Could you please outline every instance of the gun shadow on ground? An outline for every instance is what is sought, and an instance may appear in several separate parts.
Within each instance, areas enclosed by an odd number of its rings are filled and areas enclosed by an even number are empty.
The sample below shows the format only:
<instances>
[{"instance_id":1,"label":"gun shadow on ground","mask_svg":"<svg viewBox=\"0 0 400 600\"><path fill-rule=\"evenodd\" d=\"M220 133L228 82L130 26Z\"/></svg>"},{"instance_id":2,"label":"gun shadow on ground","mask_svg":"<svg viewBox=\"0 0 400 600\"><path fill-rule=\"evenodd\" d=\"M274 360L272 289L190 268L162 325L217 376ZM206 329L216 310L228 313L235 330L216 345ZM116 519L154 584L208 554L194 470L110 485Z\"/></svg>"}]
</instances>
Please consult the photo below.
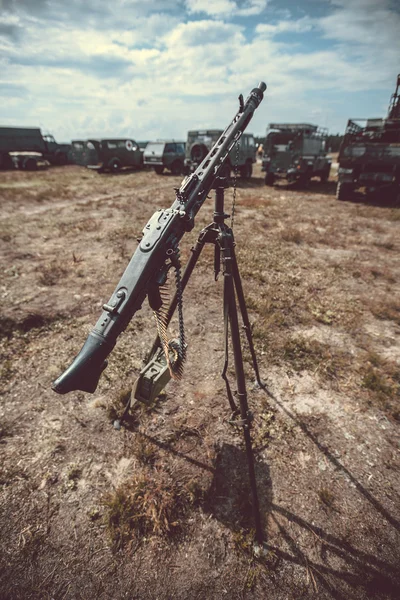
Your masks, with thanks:
<instances>
[{"instance_id":1,"label":"gun shadow on ground","mask_svg":"<svg viewBox=\"0 0 400 600\"><path fill-rule=\"evenodd\" d=\"M268 553L265 559L259 559L261 566L263 562L274 580L274 573L283 572L288 565L305 568L307 580L311 579L315 592L324 597L345 600L352 598L380 598L397 599L400 595L400 588L396 558L400 559L400 553L397 545L392 548L393 563L388 562L373 554L357 548L346 539L336 535L273 502L273 491L269 466L260 457L260 449L257 449L255 466L261 517ZM203 511L211 515L228 529L237 534L250 531L254 528L246 453L242 447L224 443L217 449L215 460L210 464L193 457L188 453L177 450L172 443L162 441L145 433L141 433L146 439L160 448L206 472L211 482L199 505ZM344 473L357 490L396 530L400 530L400 524L382 505L329 450L300 418L287 409L281 401L266 389L266 393L315 445L328 461ZM314 549L311 553L310 548L298 542L311 533L313 537ZM274 544L267 538L270 530L275 530ZM315 549L318 545L317 559Z\"/></svg>"}]
</instances>

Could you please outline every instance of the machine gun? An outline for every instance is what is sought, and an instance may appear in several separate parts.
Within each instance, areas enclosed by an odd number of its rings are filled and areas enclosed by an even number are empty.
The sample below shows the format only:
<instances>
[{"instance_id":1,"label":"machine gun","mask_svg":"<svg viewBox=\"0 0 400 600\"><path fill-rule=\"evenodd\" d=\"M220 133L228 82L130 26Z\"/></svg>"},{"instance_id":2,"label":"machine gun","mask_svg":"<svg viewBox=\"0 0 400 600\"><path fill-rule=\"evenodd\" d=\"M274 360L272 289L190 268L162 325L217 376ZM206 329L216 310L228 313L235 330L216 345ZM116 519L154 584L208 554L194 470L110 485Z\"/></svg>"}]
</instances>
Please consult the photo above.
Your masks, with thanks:
<instances>
[{"instance_id":1,"label":"machine gun","mask_svg":"<svg viewBox=\"0 0 400 600\"><path fill-rule=\"evenodd\" d=\"M92 393L96 390L101 374L107 365L107 357L115 345L118 337L141 306L146 297L156 316L158 334L146 364L135 383L123 415L114 425L118 429L129 411L132 395L136 401L151 402L171 377L180 379L186 352L182 308L182 293L206 242L214 245L214 269L215 279L223 266L224 278L223 292L225 341L225 360L222 375L225 382L232 415L230 423L243 429L246 449L257 543L255 551L260 550L263 539L250 430L252 419L248 406L236 300L237 298L252 358L256 381L259 387L264 387L260 379L251 333L251 329L235 254L235 244L232 229L225 224L224 197L225 178L221 177L228 154L240 138L261 101L267 85L262 82L251 91L245 102L241 94L239 111L199 166L176 190L176 199L169 209L156 211L145 227L139 245L108 303L104 305L102 314L78 355L67 369L53 384L53 390L61 394L76 390L80 390ZM179 243L185 232L193 229L195 217L213 187L215 191L214 221L201 231L182 276L180 272ZM228 381L228 324L230 328L236 375L238 407ZM170 268L175 267L176 293L168 308L165 308L165 285ZM179 340L168 341L167 327L176 308L178 308L179 326Z\"/></svg>"},{"instance_id":2,"label":"machine gun","mask_svg":"<svg viewBox=\"0 0 400 600\"><path fill-rule=\"evenodd\" d=\"M176 190L176 197L172 207L155 212L143 230L143 236L133 256L109 301L103 305L103 312L79 353L68 368L53 382L52 389L56 392L62 394L77 390L93 393L96 389L101 375L107 364L107 358L115 346L118 337L126 328L133 316L141 307L147 296L153 311L159 311L162 307L162 287L166 280L170 268L179 258L179 243L185 232L192 230L194 226L194 218L204 202L223 166L229 152L240 138L261 101L267 85L262 82L251 91L244 103L242 94L239 98L240 104L239 111L193 174L185 179L180 188ZM175 351L178 355L173 363L177 374L180 370L185 350L181 345Z\"/></svg>"}]
</instances>

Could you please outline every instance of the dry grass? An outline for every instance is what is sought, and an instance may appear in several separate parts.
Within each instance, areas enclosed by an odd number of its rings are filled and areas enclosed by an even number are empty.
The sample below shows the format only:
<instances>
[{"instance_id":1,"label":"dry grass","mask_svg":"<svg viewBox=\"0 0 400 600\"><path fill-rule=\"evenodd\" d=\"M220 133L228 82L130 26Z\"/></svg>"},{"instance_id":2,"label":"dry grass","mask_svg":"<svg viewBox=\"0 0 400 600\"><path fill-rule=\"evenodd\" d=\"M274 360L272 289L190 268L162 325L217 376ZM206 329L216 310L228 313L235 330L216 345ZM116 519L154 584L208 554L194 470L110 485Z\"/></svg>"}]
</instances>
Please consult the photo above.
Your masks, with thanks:
<instances>
[{"instance_id":1,"label":"dry grass","mask_svg":"<svg viewBox=\"0 0 400 600\"><path fill-rule=\"evenodd\" d=\"M135 408L122 431L116 432L108 421L120 415L155 332L149 309L144 306L118 340L93 400L79 391L60 398L49 389L51 376L74 357L125 267L126 260L144 223L142 215L172 204L174 179L145 173L119 177L100 177L84 170L60 169L37 175L44 191L40 206L30 203L40 188L21 172L24 185L5 208L11 229L4 228L5 242L4 320L0 322L5 384L2 399L5 420L1 436L2 532L2 590L4 597L129 597L190 598L295 598L316 596L367 599L381 597L398 562L396 486L398 480L394 418L399 418L398 313L397 212L353 203L338 203L316 188L298 192L264 188L259 173L257 185L239 187L235 232L239 266L249 309L262 379L267 381L278 403L248 386L262 517L270 549L269 558L255 561L251 554L254 536L243 433L226 424L229 410L219 368L223 359L223 320L219 282L214 293L212 278L213 249L208 246L185 293L185 320L190 348L184 380L169 383L164 398L154 406ZM201 225L211 222L212 200L196 217L196 230L185 236L181 254L187 253ZM50 199L47 190L62 183L70 196ZM76 317L58 325L51 320L66 311ZM41 306L43 319L25 320ZM364 582L382 575L373 591ZM14 300L26 299L14 309Z\"/></svg>"},{"instance_id":2,"label":"dry grass","mask_svg":"<svg viewBox=\"0 0 400 600\"><path fill-rule=\"evenodd\" d=\"M78 219L59 222L58 225L59 230L62 235L75 234L82 232L94 232L100 230L102 226L101 220L91 217L83 219Z\"/></svg>"},{"instance_id":3,"label":"dry grass","mask_svg":"<svg viewBox=\"0 0 400 600\"><path fill-rule=\"evenodd\" d=\"M400 323L400 303L393 301L380 301L371 300L369 306L372 313L376 317L381 320L386 320L393 321L399 325Z\"/></svg>"},{"instance_id":4,"label":"dry grass","mask_svg":"<svg viewBox=\"0 0 400 600\"><path fill-rule=\"evenodd\" d=\"M39 274L38 280L40 285L47 286L55 286L63 278L68 274L68 270L65 263L57 260L53 260L47 264L42 266L38 268Z\"/></svg>"},{"instance_id":5,"label":"dry grass","mask_svg":"<svg viewBox=\"0 0 400 600\"><path fill-rule=\"evenodd\" d=\"M324 487L319 490L318 495L320 502L325 506L331 509L334 508L335 500L336 499L334 493L331 492L328 488Z\"/></svg>"},{"instance_id":6,"label":"dry grass","mask_svg":"<svg viewBox=\"0 0 400 600\"><path fill-rule=\"evenodd\" d=\"M169 536L179 531L190 502L187 492L168 473L161 469L154 469L150 471L140 470L135 472L130 480L120 486L105 499L107 526L113 542L116 547L120 547L124 545L130 540L148 535Z\"/></svg>"},{"instance_id":7,"label":"dry grass","mask_svg":"<svg viewBox=\"0 0 400 600\"><path fill-rule=\"evenodd\" d=\"M281 236L282 239L287 242L292 243L299 245L304 242L304 232L303 232L298 229L291 227L287 227L282 231Z\"/></svg>"}]
</instances>

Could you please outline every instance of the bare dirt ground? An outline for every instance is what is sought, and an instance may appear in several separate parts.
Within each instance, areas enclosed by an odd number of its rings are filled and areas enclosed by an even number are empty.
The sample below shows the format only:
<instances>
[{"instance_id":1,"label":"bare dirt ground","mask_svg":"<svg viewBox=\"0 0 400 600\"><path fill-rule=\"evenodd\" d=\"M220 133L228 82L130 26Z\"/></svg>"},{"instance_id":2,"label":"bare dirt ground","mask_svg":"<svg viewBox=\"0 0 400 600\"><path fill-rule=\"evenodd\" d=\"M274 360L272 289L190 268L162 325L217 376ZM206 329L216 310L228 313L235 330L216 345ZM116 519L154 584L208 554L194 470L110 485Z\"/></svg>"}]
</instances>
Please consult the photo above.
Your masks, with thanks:
<instances>
[{"instance_id":1,"label":"bare dirt ground","mask_svg":"<svg viewBox=\"0 0 400 600\"><path fill-rule=\"evenodd\" d=\"M222 282L213 280L212 248L206 248L184 294L184 309L188 354L183 381L171 382L153 407L135 409L126 428L116 432L111 423L138 373L156 332L150 309L144 307L121 336L95 394L56 395L49 387L80 349L127 264L146 221L157 208L170 206L181 178L144 171L116 176L99 175L72 165L35 173L0 173L1 298L1 431L0 595L2 599L240 599L245 598L294 599L305 598L368 599L399 598L400 520L399 438L400 364L400 209L389 205L336 201L334 180L324 185L314 180L306 190L265 187L258 164L251 182L239 184L234 230L238 257L261 373L268 391L252 389L253 374L247 350L245 354L261 510L268 552L259 559L251 554L253 525L242 434L228 423L230 413L221 372L223 364ZM199 213L194 231L183 238L182 254L187 257L200 229L212 220L212 200L207 201Z\"/></svg>"}]
</instances>

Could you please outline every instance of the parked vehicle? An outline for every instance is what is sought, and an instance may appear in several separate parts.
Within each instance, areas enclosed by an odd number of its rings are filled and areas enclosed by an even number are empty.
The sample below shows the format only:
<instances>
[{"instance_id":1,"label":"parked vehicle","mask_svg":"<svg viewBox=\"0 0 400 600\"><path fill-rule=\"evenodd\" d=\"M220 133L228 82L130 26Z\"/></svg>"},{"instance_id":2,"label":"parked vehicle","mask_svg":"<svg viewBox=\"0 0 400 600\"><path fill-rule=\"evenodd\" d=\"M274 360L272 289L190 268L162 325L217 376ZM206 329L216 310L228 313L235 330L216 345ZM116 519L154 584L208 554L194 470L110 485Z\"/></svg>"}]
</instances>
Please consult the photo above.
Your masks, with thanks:
<instances>
[{"instance_id":1,"label":"parked vehicle","mask_svg":"<svg viewBox=\"0 0 400 600\"><path fill-rule=\"evenodd\" d=\"M331 159L327 156L326 147L327 130L311 124L301 123L271 123L268 127L264 147L264 152L262 160L262 169L265 173L265 183L272 186L277 178L286 179L290 182L297 181L304 183L308 182L311 178L317 176L324 182L328 179L331 166Z\"/></svg>"},{"instance_id":2,"label":"parked vehicle","mask_svg":"<svg viewBox=\"0 0 400 600\"><path fill-rule=\"evenodd\" d=\"M72 140L71 145L71 149L69 155L69 161L74 164L82 166L86 166L86 140Z\"/></svg>"},{"instance_id":3,"label":"parked vehicle","mask_svg":"<svg viewBox=\"0 0 400 600\"><path fill-rule=\"evenodd\" d=\"M52 135L42 135L41 130L37 128L0 127L0 168L10 168L16 167L32 170L37 168L39 162L44 160L54 165L65 165L68 161L68 154L70 150L70 144L58 144Z\"/></svg>"},{"instance_id":4,"label":"parked vehicle","mask_svg":"<svg viewBox=\"0 0 400 600\"><path fill-rule=\"evenodd\" d=\"M204 159L210 150L222 134L223 130L195 130L188 132L184 164L186 173L193 172ZM225 164L224 176L229 177L232 171L236 167L241 177L247 179L251 177L252 173L252 166L256 161L256 146L253 134L244 133L240 138L238 142L231 151Z\"/></svg>"},{"instance_id":5,"label":"parked vehicle","mask_svg":"<svg viewBox=\"0 0 400 600\"><path fill-rule=\"evenodd\" d=\"M101 172L108 171L115 173L126 167L135 168L140 168L143 164L143 154L140 149L138 144L132 138L121 138L117 139L87 140L83 160L87 167Z\"/></svg>"},{"instance_id":6,"label":"parked vehicle","mask_svg":"<svg viewBox=\"0 0 400 600\"><path fill-rule=\"evenodd\" d=\"M168 169L172 174L177 175L182 174L184 170L185 150L185 144L182 142L163 140L165 141L149 142L144 151L144 165L152 167L157 174L163 174L164 169Z\"/></svg>"},{"instance_id":7,"label":"parked vehicle","mask_svg":"<svg viewBox=\"0 0 400 600\"><path fill-rule=\"evenodd\" d=\"M385 191L386 194L394 194L400 201L400 75L399 73L395 91L391 98L387 118L349 119L346 129L344 138L340 148L338 160L339 164L336 196L338 200L349 200L353 198L355 190L364 191L366 195L376 194Z\"/></svg>"}]
</instances>

